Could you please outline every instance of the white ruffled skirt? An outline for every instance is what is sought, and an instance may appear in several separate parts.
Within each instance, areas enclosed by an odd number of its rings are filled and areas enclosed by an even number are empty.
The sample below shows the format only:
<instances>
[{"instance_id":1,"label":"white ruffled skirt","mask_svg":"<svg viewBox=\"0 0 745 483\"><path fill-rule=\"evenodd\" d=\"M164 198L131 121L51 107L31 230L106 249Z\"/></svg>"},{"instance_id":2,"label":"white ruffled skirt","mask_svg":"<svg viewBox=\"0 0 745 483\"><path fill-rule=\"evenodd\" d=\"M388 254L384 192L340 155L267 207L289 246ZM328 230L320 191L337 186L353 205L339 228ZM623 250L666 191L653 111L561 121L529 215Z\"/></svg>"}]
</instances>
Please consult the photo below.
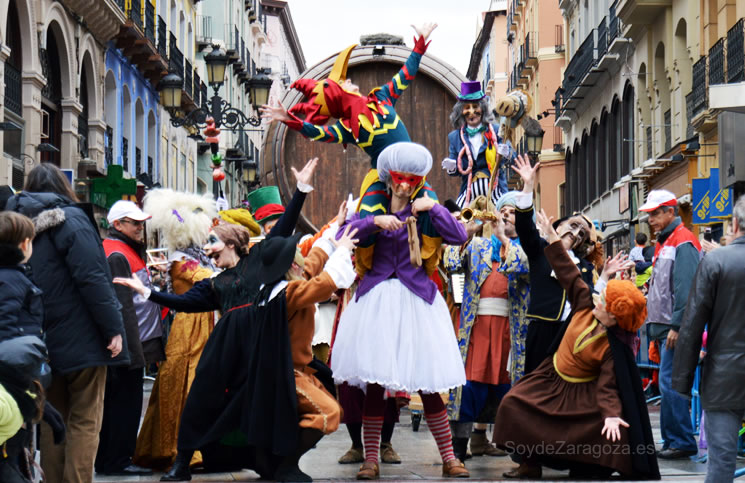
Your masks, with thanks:
<instances>
[{"instance_id":1,"label":"white ruffled skirt","mask_svg":"<svg viewBox=\"0 0 745 483\"><path fill-rule=\"evenodd\" d=\"M389 279L377 285L357 301L353 299L341 315L333 350L331 365L335 381L339 384L343 382L363 388L369 383L377 383L392 391L404 391L412 393L420 390L426 393L443 392L466 383L465 371L446 302L438 292L431 305L408 289L397 279Z\"/></svg>"}]
</instances>

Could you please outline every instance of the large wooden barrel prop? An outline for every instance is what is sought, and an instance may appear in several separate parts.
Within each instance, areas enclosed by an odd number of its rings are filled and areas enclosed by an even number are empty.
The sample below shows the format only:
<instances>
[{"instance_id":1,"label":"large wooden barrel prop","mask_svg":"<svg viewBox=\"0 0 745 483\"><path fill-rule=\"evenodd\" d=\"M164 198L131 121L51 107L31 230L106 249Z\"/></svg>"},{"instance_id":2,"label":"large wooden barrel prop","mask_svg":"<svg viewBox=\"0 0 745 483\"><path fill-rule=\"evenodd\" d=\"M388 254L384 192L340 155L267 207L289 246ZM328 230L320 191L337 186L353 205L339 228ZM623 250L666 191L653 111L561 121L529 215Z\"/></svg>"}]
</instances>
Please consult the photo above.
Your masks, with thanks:
<instances>
[{"instance_id":1,"label":"large wooden barrel prop","mask_svg":"<svg viewBox=\"0 0 745 483\"><path fill-rule=\"evenodd\" d=\"M370 158L364 151L353 145L348 145L345 151L343 145L311 141L281 123L273 123L267 131L263 148L262 185L278 185L284 204L288 203L296 189L291 167L298 169L309 159L317 156L320 160L313 179L314 190L306 200L300 221L300 228L308 233L316 231L336 215L340 203L351 193L357 199L364 176L370 170ZM405 125L413 141L426 146L433 155L433 167L428 177L441 202L457 196L461 178L448 176L440 167L440 161L448 155L447 135L452 129L449 118L462 82L467 80L452 67L426 53L421 61L419 71L413 82L397 101L396 110ZM373 55L373 46L355 48L350 58L347 77L360 87L360 92L364 93L391 80L410 55L412 49L402 46L385 46L384 55ZM303 73L302 78L323 79L328 76L336 58L335 54ZM302 94L295 90L288 90L281 103L287 108L302 100Z\"/></svg>"}]
</instances>

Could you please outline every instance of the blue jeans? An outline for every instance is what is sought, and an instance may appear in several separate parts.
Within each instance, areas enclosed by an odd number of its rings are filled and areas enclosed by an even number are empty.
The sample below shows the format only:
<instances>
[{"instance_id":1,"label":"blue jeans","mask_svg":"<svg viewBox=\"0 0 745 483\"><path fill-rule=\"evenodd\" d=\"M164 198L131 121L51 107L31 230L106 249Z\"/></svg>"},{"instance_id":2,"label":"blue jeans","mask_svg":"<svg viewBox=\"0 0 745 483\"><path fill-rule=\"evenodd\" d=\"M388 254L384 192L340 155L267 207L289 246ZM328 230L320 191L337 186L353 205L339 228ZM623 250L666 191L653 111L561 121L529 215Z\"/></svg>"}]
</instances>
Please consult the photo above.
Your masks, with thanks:
<instances>
[{"instance_id":1,"label":"blue jeans","mask_svg":"<svg viewBox=\"0 0 745 483\"><path fill-rule=\"evenodd\" d=\"M697 451L697 445L694 437L689 408L689 401L674 390L671 386L674 350L668 350L665 346L665 339L660 339L660 356L659 385L661 396L660 422L661 434L664 441L664 448L672 448L685 451Z\"/></svg>"},{"instance_id":2,"label":"blue jeans","mask_svg":"<svg viewBox=\"0 0 745 483\"><path fill-rule=\"evenodd\" d=\"M708 463L706 479L706 483L717 483L732 482L736 466L737 443L738 433L745 409L729 410L714 411L706 410L706 434L708 446Z\"/></svg>"}]
</instances>

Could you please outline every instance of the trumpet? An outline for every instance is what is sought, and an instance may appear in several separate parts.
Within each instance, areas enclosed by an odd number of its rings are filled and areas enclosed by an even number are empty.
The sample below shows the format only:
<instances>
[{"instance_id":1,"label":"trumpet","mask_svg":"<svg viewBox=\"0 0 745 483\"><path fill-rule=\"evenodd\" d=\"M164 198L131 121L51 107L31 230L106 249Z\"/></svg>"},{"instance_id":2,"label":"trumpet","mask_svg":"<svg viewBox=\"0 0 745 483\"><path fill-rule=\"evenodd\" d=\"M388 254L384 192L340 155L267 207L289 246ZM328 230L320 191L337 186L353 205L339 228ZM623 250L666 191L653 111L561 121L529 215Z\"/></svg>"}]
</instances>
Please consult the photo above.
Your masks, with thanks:
<instances>
[{"instance_id":1,"label":"trumpet","mask_svg":"<svg viewBox=\"0 0 745 483\"><path fill-rule=\"evenodd\" d=\"M461 210L459 218L464 221L467 222L471 221L475 219L485 221L497 221L497 215L491 212L487 211L478 210L474 210L470 208L465 208Z\"/></svg>"}]
</instances>

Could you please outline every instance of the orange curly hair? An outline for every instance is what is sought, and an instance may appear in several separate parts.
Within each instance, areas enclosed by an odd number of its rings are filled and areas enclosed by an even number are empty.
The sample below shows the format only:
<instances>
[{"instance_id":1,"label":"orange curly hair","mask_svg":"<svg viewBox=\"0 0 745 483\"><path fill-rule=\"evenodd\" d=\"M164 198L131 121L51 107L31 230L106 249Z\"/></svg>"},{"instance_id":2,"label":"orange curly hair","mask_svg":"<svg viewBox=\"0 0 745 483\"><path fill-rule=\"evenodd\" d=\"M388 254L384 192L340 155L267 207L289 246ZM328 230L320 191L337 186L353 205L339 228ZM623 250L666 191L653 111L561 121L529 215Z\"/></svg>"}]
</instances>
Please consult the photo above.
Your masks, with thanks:
<instances>
[{"instance_id":1,"label":"orange curly hair","mask_svg":"<svg viewBox=\"0 0 745 483\"><path fill-rule=\"evenodd\" d=\"M616 319L620 328L630 332L636 332L644 323L647 317L646 298L632 282L628 280L614 280L608 282L605 294L606 306L606 310L613 315Z\"/></svg>"}]
</instances>

